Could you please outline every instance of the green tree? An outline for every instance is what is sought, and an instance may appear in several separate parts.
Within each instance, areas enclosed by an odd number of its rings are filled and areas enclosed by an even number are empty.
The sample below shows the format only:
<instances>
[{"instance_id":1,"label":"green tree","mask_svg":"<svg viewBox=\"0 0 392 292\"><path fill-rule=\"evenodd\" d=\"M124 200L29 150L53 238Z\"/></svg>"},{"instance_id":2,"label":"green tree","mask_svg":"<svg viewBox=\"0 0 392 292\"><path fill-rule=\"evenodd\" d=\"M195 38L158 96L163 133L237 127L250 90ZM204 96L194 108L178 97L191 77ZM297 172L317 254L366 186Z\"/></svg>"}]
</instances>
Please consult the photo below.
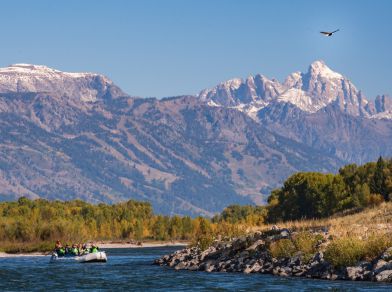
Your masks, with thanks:
<instances>
[{"instance_id":1,"label":"green tree","mask_svg":"<svg viewBox=\"0 0 392 292\"><path fill-rule=\"evenodd\" d=\"M371 185L373 194L374 193L381 194L384 198L385 201L389 200L387 189L386 180L386 176L384 172L386 168L386 163L382 157L380 156L376 164L376 166L374 174L372 181L372 185Z\"/></svg>"}]
</instances>

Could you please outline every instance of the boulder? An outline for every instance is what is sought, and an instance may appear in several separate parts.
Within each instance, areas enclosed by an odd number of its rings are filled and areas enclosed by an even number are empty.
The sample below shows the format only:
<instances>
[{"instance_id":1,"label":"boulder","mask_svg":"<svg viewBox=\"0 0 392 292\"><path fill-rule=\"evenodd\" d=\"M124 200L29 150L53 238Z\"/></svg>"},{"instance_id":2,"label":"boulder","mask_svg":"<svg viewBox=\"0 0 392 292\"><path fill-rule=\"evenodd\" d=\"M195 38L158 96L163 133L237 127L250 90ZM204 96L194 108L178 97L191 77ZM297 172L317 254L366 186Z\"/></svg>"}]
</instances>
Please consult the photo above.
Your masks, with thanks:
<instances>
[{"instance_id":1,"label":"boulder","mask_svg":"<svg viewBox=\"0 0 392 292\"><path fill-rule=\"evenodd\" d=\"M309 267L309 269L305 272L306 276L314 278L328 279L326 278L330 277L332 267L331 266L331 265L325 262L321 263L318 263Z\"/></svg>"},{"instance_id":2,"label":"boulder","mask_svg":"<svg viewBox=\"0 0 392 292\"><path fill-rule=\"evenodd\" d=\"M362 267L354 266L356 267L347 267L346 269L347 273L347 277L351 280L363 280L363 276L364 270Z\"/></svg>"},{"instance_id":3,"label":"boulder","mask_svg":"<svg viewBox=\"0 0 392 292\"><path fill-rule=\"evenodd\" d=\"M260 247L263 246L265 246L265 241L260 239L259 239L246 249L246 251L254 251Z\"/></svg>"},{"instance_id":4,"label":"boulder","mask_svg":"<svg viewBox=\"0 0 392 292\"><path fill-rule=\"evenodd\" d=\"M186 264L183 262L179 262L174 268L174 269L179 270L185 269L186 268Z\"/></svg>"},{"instance_id":5,"label":"boulder","mask_svg":"<svg viewBox=\"0 0 392 292\"><path fill-rule=\"evenodd\" d=\"M375 280L378 282L392 282L392 270L383 270L375 276Z\"/></svg>"},{"instance_id":6,"label":"boulder","mask_svg":"<svg viewBox=\"0 0 392 292\"><path fill-rule=\"evenodd\" d=\"M323 252L321 251L319 252L317 252L314 256L312 260L312 262L319 262L319 263L324 261L324 259Z\"/></svg>"},{"instance_id":7,"label":"boulder","mask_svg":"<svg viewBox=\"0 0 392 292\"><path fill-rule=\"evenodd\" d=\"M252 272L252 271L251 267L247 266L249 267L246 267L244 271L243 272L243 273L248 274Z\"/></svg>"},{"instance_id":8,"label":"boulder","mask_svg":"<svg viewBox=\"0 0 392 292\"><path fill-rule=\"evenodd\" d=\"M376 275L385 270L392 270L392 261L388 262L382 259L380 259L374 264L373 269L373 274Z\"/></svg>"}]
</instances>

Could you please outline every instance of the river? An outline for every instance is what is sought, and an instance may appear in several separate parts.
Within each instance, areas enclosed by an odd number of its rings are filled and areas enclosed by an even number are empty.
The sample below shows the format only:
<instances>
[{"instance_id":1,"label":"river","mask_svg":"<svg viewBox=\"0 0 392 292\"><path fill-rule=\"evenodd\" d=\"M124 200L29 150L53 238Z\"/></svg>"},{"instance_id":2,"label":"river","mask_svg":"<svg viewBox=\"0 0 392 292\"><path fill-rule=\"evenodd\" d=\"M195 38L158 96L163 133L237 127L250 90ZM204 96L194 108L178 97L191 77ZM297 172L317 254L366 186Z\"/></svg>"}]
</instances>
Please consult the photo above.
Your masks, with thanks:
<instances>
[{"instance_id":1,"label":"river","mask_svg":"<svg viewBox=\"0 0 392 292\"><path fill-rule=\"evenodd\" d=\"M247 291L322 291L326 290L339 291L392 291L392 285L364 282L327 281L296 278L285 278L267 275L255 274L190 272L191 271L177 271L164 267L152 265L154 259L178 249L178 247L158 247L154 248L107 249L108 263L92 263L84 264L73 262L49 263L49 256L37 256L0 258L0 291L32 291L36 290L57 291L75 291L84 290L109 291L122 291L126 290L139 291L153 290L158 291L209 291L213 290L222 291L226 290Z\"/></svg>"}]
</instances>

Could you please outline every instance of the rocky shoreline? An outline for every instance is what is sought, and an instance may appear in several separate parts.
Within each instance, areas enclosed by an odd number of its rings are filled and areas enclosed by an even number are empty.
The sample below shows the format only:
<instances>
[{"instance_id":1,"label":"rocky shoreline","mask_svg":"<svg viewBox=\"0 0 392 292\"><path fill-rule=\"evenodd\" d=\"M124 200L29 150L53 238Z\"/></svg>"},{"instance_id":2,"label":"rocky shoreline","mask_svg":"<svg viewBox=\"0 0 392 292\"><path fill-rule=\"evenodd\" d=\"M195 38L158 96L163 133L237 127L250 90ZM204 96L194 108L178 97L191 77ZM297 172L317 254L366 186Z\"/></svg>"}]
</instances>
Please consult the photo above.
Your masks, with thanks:
<instances>
[{"instance_id":1,"label":"rocky shoreline","mask_svg":"<svg viewBox=\"0 0 392 292\"><path fill-rule=\"evenodd\" d=\"M228 240L224 240L216 241L206 249L202 250L198 247L189 247L164 256L154 261L155 265L166 266L179 270L201 271L212 272L230 272L271 274L281 276L286 276L305 277L318 279L337 280L371 281L380 282L392 282L392 248L388 249L378 257L371 261L363 261L354 266L341 267L336 268L325 259L323 254L322 247L328 245L328 236L327 232L315 232L323 238L319 243L320 247L317 252L313 254L306 260L300 252L290 257L274 258L268 248L271 243L284 239L291 238L295 233L285 229L273 230L266 232L258 232L254 234Z\"/></svg>"}]
</instances>

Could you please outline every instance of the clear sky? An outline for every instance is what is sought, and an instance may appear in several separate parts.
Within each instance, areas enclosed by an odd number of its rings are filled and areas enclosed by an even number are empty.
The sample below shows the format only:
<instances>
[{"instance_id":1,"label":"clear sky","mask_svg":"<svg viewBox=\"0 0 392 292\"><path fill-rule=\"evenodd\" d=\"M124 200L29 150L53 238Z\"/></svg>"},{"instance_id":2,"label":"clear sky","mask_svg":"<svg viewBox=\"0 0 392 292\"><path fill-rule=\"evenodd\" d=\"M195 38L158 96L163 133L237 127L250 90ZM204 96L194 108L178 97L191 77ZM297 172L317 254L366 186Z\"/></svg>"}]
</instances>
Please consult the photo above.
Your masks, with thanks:
<instances>
[{"instance_id":1,"label":"clear sky","mask_svg":"<svg viewBox=\"0 0 392 292\"><path fill-rule=\"evenodd\" d=\"M370 98L382 93L392 93L392 1L387 0L319 1L271 0L267 1L255 0L185 0L95 1L85 0L72 1L36 0L32 1L2 0L0 4L1 17L0 67L15 63L43 64L64 71L89 71L105 74L130 95L163 97L184 94L195 94L200 90L230 78L241 77L259 73L282 81L289 73L300 70L305 72L312 61L322 59L333 69L347 76ZM333 30L338 28L342 30L329 39L320 35L319 30Z\"/></svg>"}]
</instances>

